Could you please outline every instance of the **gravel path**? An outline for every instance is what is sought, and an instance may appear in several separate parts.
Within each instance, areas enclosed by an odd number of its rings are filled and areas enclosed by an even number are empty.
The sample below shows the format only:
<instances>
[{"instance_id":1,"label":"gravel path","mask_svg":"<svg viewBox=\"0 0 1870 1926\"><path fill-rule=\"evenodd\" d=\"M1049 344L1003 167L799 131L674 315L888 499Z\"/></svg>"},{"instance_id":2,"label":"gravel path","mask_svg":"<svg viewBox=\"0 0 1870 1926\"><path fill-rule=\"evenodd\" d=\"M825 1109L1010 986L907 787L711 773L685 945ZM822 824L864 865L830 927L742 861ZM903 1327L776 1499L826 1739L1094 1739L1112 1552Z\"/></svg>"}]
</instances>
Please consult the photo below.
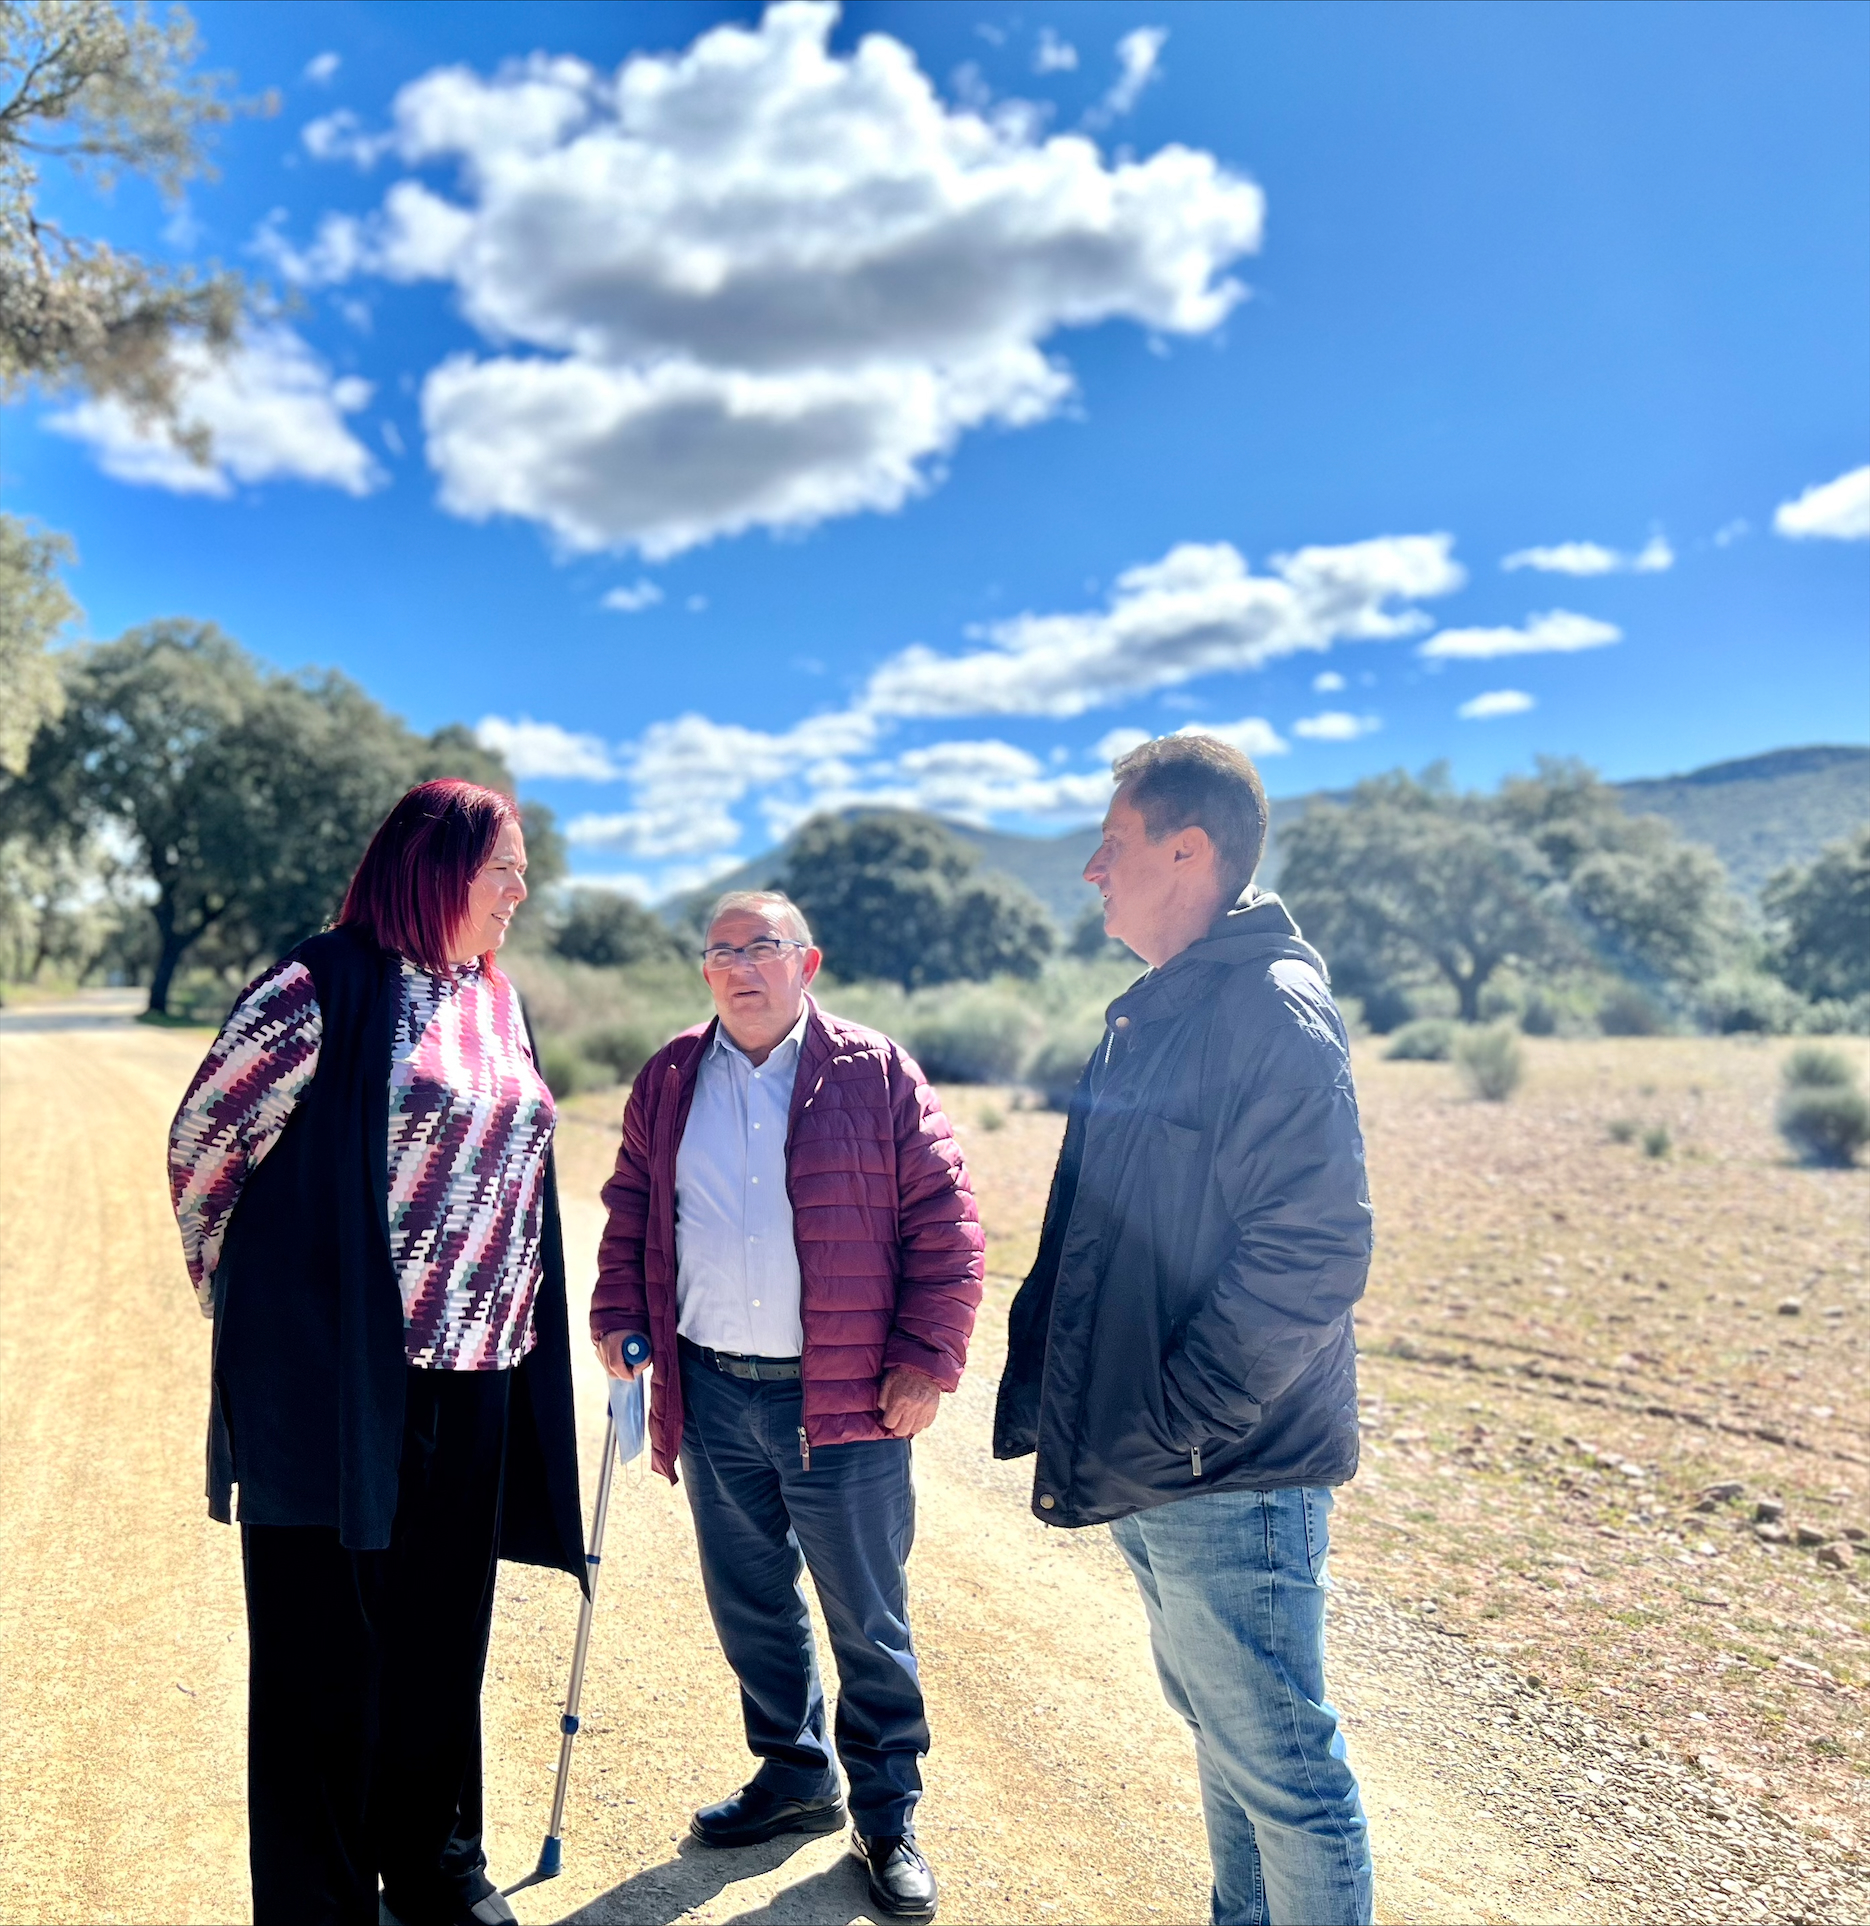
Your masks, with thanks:
<instances>
[{"instance_id":1,"label":"gravel path","mask_svg":"<svg viewBox=\"0 0 1870 1926\"><path fill-rule=\"evenodd\" d=\"M184 1283L161 1180L161 1135L203 1039L129 1025L97 1002L0 1018L0 1500L0 1809L6 1813L0 1920L245 1920L243 1789L244 1644L236 1538L202 1516L200 1434L207 1334ZM1129 1578L1104 1533L1047 1533L1026 1512L1026 1469L993 1464L986 1447L1000 1332L986 1329L968 1383L918 1450L919 1538L911 1576L936 1741L920 1828L953 1922L1205 1920L1205 1858L1187 1740L1160 1702ZM1640 1735L1586 1720L1427 1621L1360 1588L1337 1595L1332 1671L1374 1820L1383 1921L1844 1921L1870 1918L1863 1882L1765 1812L1725 1794L1692 1768L1646 1755ZM719 1856L684 1842L687 1812L745 1776L734 1691L707 1626L681 1494L630 1475L618 1483L560 1879L515 1896L522 1920L848 1922L865 1918L862 1882L835 1838ZM496 1878L517 1881L534 1862L547 1805L576 1602L564 1578L504 1567L486 1700L489 1835ZM599 1216L588 1201L567 1209L575 1277L586 1276ZM601 1420L601 1383L579 1360L588 1489ZM589 1196L588 1171L567 1141L567 1194Z\"/></svg>"}]
</instances>

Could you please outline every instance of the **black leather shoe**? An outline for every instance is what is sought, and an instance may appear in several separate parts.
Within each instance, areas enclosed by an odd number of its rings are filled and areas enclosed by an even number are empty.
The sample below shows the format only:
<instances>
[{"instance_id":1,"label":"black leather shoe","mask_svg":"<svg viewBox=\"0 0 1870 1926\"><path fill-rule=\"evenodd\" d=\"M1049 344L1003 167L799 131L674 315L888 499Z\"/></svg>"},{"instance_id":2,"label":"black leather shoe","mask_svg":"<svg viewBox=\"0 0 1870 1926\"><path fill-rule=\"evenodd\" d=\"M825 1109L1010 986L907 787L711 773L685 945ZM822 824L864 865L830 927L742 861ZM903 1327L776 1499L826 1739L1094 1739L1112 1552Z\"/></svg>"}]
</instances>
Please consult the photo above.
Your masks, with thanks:
<instances>
[{"instance_id":1,"label":"black leather shoe","mask_svg":"<svg viewBox=\"0 0 1870 1926\"><path fill-rule=\"evenodd\" d=\"M929 1867L918 1850L913 1833L869 1838L853 1831L850 1850L867 1864L869 1896L879 1909L897 1918L931 1919L937 1908L937 1886Z\"/></svg>"},{"instance_id":2,"label":"black leather shoe","mask_svg":"<svg viewBox=\"0 0 1870 1926\"><path fill-rule=\"evenodd\" d=\"M824 1799L803 1800L784 1797L753 1782L725 1800L695 1812L689 1830L696 1841L712 1847L737 1847L759 1843L787 1833L820 1834L837 1831L844 1824L845 1814L841 1796L835 1793Z\"/></svg>"}]
</instances>

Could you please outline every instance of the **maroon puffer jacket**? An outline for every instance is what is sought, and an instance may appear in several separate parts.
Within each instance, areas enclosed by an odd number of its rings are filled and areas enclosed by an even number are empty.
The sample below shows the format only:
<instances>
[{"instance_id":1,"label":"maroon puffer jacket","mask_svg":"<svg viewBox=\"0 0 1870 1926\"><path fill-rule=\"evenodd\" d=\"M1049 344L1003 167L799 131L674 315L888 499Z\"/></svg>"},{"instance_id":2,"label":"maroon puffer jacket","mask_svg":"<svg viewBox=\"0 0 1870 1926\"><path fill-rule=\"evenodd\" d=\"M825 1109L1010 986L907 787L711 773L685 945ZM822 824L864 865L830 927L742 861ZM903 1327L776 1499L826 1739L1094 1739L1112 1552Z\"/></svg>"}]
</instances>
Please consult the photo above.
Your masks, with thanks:
<instances>
[{"instance_id":1,"label":"maroon puffer jacket","mask_svg":"<svg viewBox=\"0 0 1870 1926\"><path fill-rule=\"evenodd\" d=\"M809 1443L826 1445L888 1437L878 1418L879 1386L886 1369L908 1365L951 1392L958 1384L982 1291L983 1240L965 1166L939 1102L914 1063L885 1036L824 1014L811 1000L790 1107L787 1181L801 1274L803 1417ZM609 1213L590 1316L592 1335L647 1329L658 1365L652 1376L651 1463L673 1481L684 1422L677 1352L675 1165L703 1055L714 1039L713 1023L678 1035L643 1067L627 1102L617 1164L601 1195Z\"/></svg>"}]
</instances>

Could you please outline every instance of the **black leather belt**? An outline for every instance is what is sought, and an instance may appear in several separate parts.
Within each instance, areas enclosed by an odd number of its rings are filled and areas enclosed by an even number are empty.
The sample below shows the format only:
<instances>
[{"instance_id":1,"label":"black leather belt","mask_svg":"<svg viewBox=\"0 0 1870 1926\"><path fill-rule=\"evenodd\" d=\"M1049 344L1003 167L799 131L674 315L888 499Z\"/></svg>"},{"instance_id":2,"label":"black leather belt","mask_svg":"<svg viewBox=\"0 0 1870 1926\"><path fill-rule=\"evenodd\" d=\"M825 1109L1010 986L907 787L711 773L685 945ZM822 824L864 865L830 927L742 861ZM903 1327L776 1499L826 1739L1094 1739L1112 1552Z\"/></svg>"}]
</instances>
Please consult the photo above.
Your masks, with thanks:
<instances>
[{"instance_id":1,"label":"black leather belt","mask_svg":"<svg viewBox=\"0 0 1870 1926\"><path fill-rule=\"evenodd\" d=\"M678 1347L683 1354L724 1375L747 1381L775 1381L798 1380L801 1375L801 1360L797 1357L783 1358L727 1353L696 1344L685 1338L678 1338Z\"/></svg>"}]
</instances>

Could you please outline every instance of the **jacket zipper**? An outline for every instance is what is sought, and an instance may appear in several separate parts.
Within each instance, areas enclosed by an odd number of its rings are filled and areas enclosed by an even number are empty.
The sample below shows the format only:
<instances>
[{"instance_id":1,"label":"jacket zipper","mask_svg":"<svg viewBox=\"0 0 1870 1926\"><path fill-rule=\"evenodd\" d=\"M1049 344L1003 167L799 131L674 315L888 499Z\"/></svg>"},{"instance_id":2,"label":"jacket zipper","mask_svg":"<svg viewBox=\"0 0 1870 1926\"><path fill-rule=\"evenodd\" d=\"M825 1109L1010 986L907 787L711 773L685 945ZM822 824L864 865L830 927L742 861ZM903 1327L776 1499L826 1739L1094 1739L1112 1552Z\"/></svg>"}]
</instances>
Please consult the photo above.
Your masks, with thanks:
<instances>
[{"instance_id":1,"label":"jacket zipper","mask_svg":"<svg viewBox=\"0 0 1870 1926\"><path fill-rule=\"evenodd\" d=\"M810 1466L810 1445L805 1427L801 1424L798 1428L799 1447L802 1467L804 1471L809 1472Z\"/></svg>"},{"instance_id":2,"label":"jacket zipper","mask_svg":"<svg viewBox=\"0 0 1870 1926\"><path fill-rule=\"evenodd\" d=\"M1199 1480L1202 1476L1201 1453L1199 1447L1192 1447L1190 1453L1193 1479Z\"/></svg>"}]
</instances>

